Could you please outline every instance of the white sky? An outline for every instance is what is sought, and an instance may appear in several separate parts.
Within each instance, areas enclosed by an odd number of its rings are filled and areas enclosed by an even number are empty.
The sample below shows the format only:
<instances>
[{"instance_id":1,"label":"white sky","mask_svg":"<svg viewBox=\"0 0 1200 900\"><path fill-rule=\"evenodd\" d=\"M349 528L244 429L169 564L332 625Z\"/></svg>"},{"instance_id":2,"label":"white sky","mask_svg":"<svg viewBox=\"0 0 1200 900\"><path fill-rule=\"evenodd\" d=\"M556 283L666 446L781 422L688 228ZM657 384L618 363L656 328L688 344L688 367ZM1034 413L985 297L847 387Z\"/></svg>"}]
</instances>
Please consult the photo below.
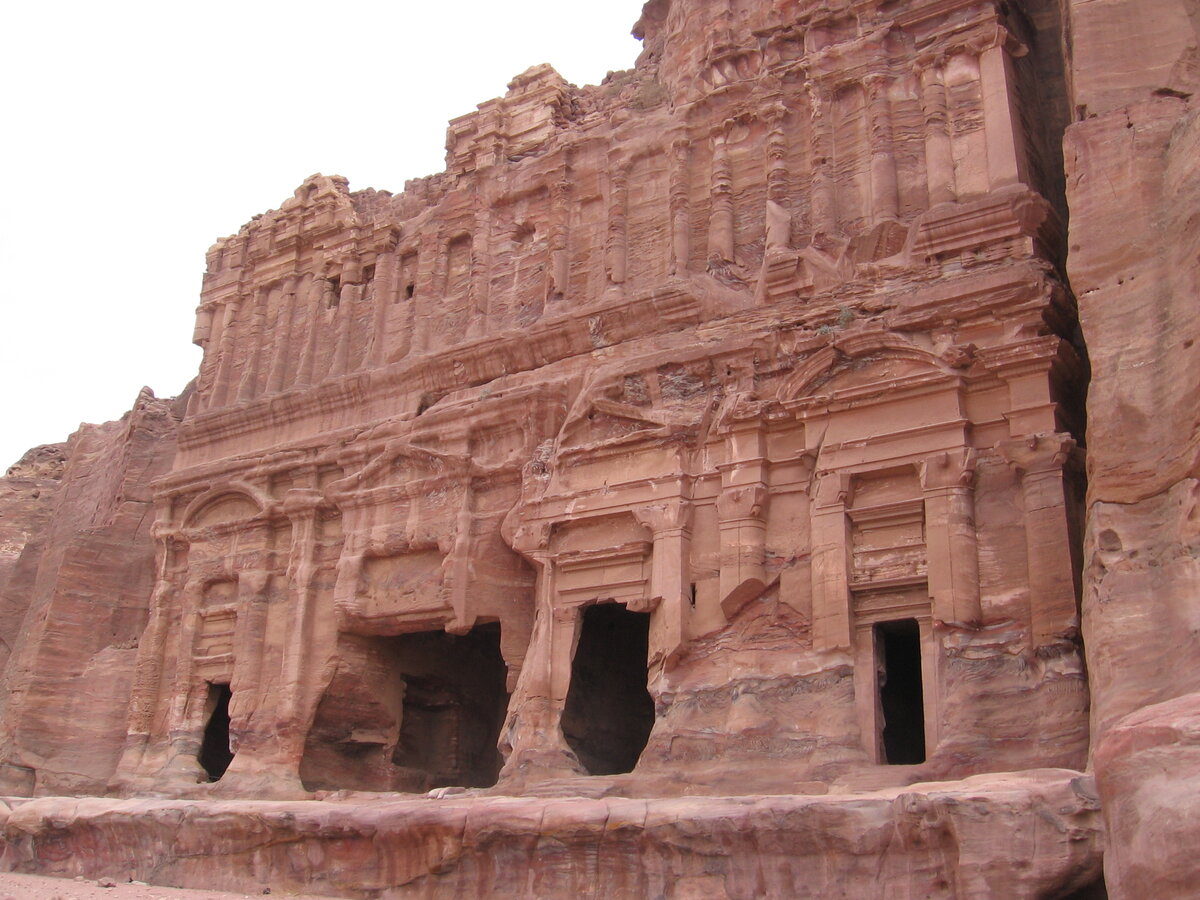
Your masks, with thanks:
<instances>
[{"instance_id":1,"label":"white sky","mask_svg":"<svg viewBox=\"0 0 1200 900\"><path fill-rule=\"evenodd\" d=\"M218 237L233 233L254 214L276 207L312 172L345 175L353 189L373 187L400 192L406 179L442 170L446 122L505 92L508 80L532 65L548 61L574 84L598 83L608 71L631 67L641 47L629 34L644 0L605 0L589 4L552 0L458 0L452 3L368 0L317 3L310 0L174 0L9 0L0 12L4 51L0 56L0 164L7 180L0 211L0 474L30 446L64 440L82 421L100 422L121 416L145 384L161 397L176 395L198 369L200 352L190 341L206 250Z\"/></svg>"}]
</instances>

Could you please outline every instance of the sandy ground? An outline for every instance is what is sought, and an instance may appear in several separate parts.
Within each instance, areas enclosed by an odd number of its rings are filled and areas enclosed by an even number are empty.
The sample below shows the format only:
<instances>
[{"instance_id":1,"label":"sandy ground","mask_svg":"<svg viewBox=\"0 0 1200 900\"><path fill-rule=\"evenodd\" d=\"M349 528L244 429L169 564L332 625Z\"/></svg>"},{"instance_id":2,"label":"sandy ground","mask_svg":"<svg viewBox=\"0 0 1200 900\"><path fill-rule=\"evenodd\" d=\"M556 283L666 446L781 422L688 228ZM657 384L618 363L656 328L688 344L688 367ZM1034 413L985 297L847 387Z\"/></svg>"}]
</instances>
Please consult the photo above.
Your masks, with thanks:
<instances>
[{"instance_id":1,"label":"sandy ground","mask_svg":"<svg viewBox=\"0 0 1200 900\"><path fill-rule=\"evenodd\" d=\"M74 880L5 873L0 873L0 900L192 900L262 900L264 895L232 892L169 888L137 883L117 883L111 887L104 887L95 880ZM332 900L324 896L294 894L281 891L265 895L273 899L302 900Z\"/></svg>"}]
</instances>

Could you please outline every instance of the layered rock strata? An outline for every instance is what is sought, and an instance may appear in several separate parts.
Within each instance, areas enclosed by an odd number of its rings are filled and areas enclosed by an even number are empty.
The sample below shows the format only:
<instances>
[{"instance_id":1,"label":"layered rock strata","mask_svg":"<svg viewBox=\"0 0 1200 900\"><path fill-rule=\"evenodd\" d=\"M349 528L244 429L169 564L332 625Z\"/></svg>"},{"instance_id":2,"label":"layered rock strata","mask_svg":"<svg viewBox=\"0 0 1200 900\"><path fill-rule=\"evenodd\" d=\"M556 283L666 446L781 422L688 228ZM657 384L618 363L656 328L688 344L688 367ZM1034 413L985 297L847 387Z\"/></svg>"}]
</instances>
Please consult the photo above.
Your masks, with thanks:
<instances>
[{"instance_id":1,"label":"layered rock strata","mask_svg":"<svg viewBox=\"0 0 1200 900\"><path fill-rule=\"evenodd\" d=\"M1151 17L1123 3L650 1L636 29L645 46L636 68L580 90L540 65L449 128L446 171L389 194L321 175L211 249L194 338L205 350L197 385L173 410L146 398L128 422L74 437L54 513L1 586L14 646L0 720L5 783L13 793L150 792L196 800L16 804L7 821L8 867L72 874L117 858L145 878L195 884L201 854L208 884L322 889L348 896L563 895L587 880L619 896L1099 896L1100 804L1111 896L1185 896L1194 882L1195 781L1194 418L1191 299L1198 288L1195 3L1165 0ZM321 803L219 804L213 798L320 798ZM382 800L368 792L432 792L431 800Z\"/></svg>"},{"instance_id":2,"label":"layered rock strata","mask_svg":"<svg viewBox=\"0 0 1200 900\"><path fill-rule=\"evenodd\" d=\"M1078 121L1067 130L1066 155L1071 222L1068 270L1077 296L1093 372L1088 401L1089 479L1084 621L1093 694L1093 758L1103 792L1110 831L1106 871L1114 897L1191 897L1200 883L1200 862L1193 852L1200 824L1196 740L1200 691L1200 611L1196 588L1200 575L1200 456L1200 366L1194 345L1200 333L1195 304L1200 293L1200 68L1200 4L1180 0L1160 3L1071 3L1072 79Z\"/></svg>"},{"instance_id":3,"label":"layered rock strata","mask_svg":"<svg viewBox=\"0 0 1200 900\"><path fill-rule=\"evenodd\" d=\"M139 638L146 624L147 600L155 579L150 482L170 469L178 418L172 401L158 400L145 390L130 413L117 422L83 427L63 446L48 452L54 484L50 509L37 536L26 542L7 580L0 584L3 618L0 622L9 653L0 683L0 789L9 794L104 793L120 756ZM8 488L23 477L24 462L5 481Z\"/></svg>"},{"instance_id":4,"label":"layered rock strata","mask_svg":"<svg viewBox=\"0 0 1200 900\"><path fill-rule=\"evenodd\" d=\"M1013 776L988 776L848 797L771 796L716 799L584 799L495 798L488 800L364 799L357 803L38 799L6 812L4 865L14 870L94 877L102 872L160 884L199 885L257 894L307 890L352 898L565 897L584 895L672 898L804 898L900 896L1037 898L1076 896L1099 872L1099 816L1087 785L1073 785L1066 772L1042 771Z\"/></svg>"}]
</instances>

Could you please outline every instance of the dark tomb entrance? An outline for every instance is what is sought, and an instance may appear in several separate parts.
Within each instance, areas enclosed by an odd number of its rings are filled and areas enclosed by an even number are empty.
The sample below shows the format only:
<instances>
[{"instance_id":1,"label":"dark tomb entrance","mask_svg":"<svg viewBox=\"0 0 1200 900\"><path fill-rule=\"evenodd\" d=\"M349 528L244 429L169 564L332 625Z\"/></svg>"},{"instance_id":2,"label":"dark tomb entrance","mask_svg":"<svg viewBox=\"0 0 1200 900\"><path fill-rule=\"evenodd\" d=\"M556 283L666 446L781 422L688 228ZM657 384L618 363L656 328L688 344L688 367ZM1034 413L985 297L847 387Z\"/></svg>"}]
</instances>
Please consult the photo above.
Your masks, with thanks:
<instances>
[{"instance_id":1,"label":"dark tomb entrance","mask_svg":"<svg viewBox=\"0 0 1200 900\"><path fill-rule=\"evenodd\" d=\"M654 705L647 688L647 663L650 614L631 612L619 603L591 605L584 611L582 629L572 665L571 680L562 720L564 738L589 774L601 775L631 772L647 743L654 721Z\"/></svg>"},{"instance_id":2,"label":"dark tomb entrance","mask_svg":"<svg viewBox=\"0 0 1200 900\"><path fill-rule=\"evenodd\" d=\"M508 706L507 666L501 651L501 625L494 622L481 624L461 636L438 630L389 636L340 636L338 667L317 708L300 766L300 777L307 790L348 790L422 792L446 786L487 787L496 783L502 760L497 744Z\"/></svg>"},{"instance_id":3,"label":"dark tomb entrance","mask_svg":"<svg viewBox=\"0 0 1200 900\"><path fill-rule=\"evenodd\" d=\"M926 757L924 708L919 625L914 618L875 624L876 650L879 668L879 696L882 715L882 740L885 763L893 765L909 765L923 763Z\"/></svg>"},{"instance_id":4,"label":"dark tomb entrance","mask_svg":"<svg viewBox=\"0 0 1200 900\"><path fill-rule=\"evenodd\" d=\"M496 783L502 761L497 744L509 698L506 687L507 667L501 652L499 623L479 625L461 637L443 632L427 632L404 635L391 639L404 686L401 726L391 762L401 770L412 772L425 788L449 786L487 787Z\"/></svg>"},{"instance_id":5,"label":"dark tomb entrance","mask_svg":"<svg viewBox=\"0 0 1200 900\"><path fill-rule=\"evenodd\" d=\"M229 705L231 698L231 690L229 684L210 684L206 703L207 721L198 759L208 776L210 782L216 782L224 775L234 755L230 748L229 737L230 720Z\"/></svg>"}]
</instances>

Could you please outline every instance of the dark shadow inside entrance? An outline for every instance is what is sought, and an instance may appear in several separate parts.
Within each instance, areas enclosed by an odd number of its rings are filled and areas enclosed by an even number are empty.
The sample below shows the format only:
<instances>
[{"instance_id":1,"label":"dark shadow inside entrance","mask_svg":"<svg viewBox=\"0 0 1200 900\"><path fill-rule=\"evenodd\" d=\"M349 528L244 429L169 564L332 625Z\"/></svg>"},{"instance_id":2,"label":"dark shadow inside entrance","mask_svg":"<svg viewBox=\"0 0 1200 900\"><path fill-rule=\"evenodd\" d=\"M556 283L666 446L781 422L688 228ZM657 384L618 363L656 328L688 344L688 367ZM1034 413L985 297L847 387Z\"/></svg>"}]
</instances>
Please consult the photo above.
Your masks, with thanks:
<instances>
[{"instance_id":1,"label":"dark shadow inside entrance","mask_svg":"<svg viewBox=\"0 0 1200 900\"><path fill-rule=\"evenodd\" d=\"M231 690L229 684L210 684L206 706L208 716L198 759L208 776L210 782L216 782L224 775L234 755L230 748L229 737L230 720L229 705L231 698Z\"/></svg>"},{"instance_id":2,"label":"dark shadow inside entrance","mask_svg":"<svg viewBox=\"0 0 1200 900\"><path fill-rule=\"evenodd\" d=\"M882 741L886 763L893 765L907 765L923 763L926 758L924 708L919 625L914 618L875 624L875 638L880 670L880 705L882 712Z\"/></svg>"},{"instance_id":3,"label":"dark shadow inside entrance","mask_svg":"<svg viewBox=\"0 0 1200 900\"><path fill-rule=\"evenodd\" d=\"M506 685L507 668L501 653L499 623L478 626L466 635L457 636L442 632L424 632L391 638L405 686L400 733L391 762L402 770L411 770L425 776L429 787L453 786L486 787L496 783L502 761L497 744L509 700Z\"/></svg>"},{"instance_id":4,"label":"dark shadow inside entrance","mask_svg":"<svg viewBox=\"0 0 1200 900\"><path fill-rule=\"evenodd\" d=\"M564 738L589 774L601 775L631 772L645 747L654 722L654 705L647 688L647 663L650 614L631 612L619 603L591 605L584 612L581 633L572 665L571 680L562 720Z\"/></svg>"},{"instance_id":5,"label":"dark shadow inside entrance","mask_svg":"<svg viewBox=\"0 0 1200 900\"><path fill-rule=\"evenodd\" d=\"M487 787L496 783L502 761L497 743L507 709L507 667L501 652L499 623L480 624L463 636L436 630L390 636L342 635L339 639L337 669L316 710L300 766L301 780L307 789L422 792L442 786Z\"/></svg>"}]
</instances>

